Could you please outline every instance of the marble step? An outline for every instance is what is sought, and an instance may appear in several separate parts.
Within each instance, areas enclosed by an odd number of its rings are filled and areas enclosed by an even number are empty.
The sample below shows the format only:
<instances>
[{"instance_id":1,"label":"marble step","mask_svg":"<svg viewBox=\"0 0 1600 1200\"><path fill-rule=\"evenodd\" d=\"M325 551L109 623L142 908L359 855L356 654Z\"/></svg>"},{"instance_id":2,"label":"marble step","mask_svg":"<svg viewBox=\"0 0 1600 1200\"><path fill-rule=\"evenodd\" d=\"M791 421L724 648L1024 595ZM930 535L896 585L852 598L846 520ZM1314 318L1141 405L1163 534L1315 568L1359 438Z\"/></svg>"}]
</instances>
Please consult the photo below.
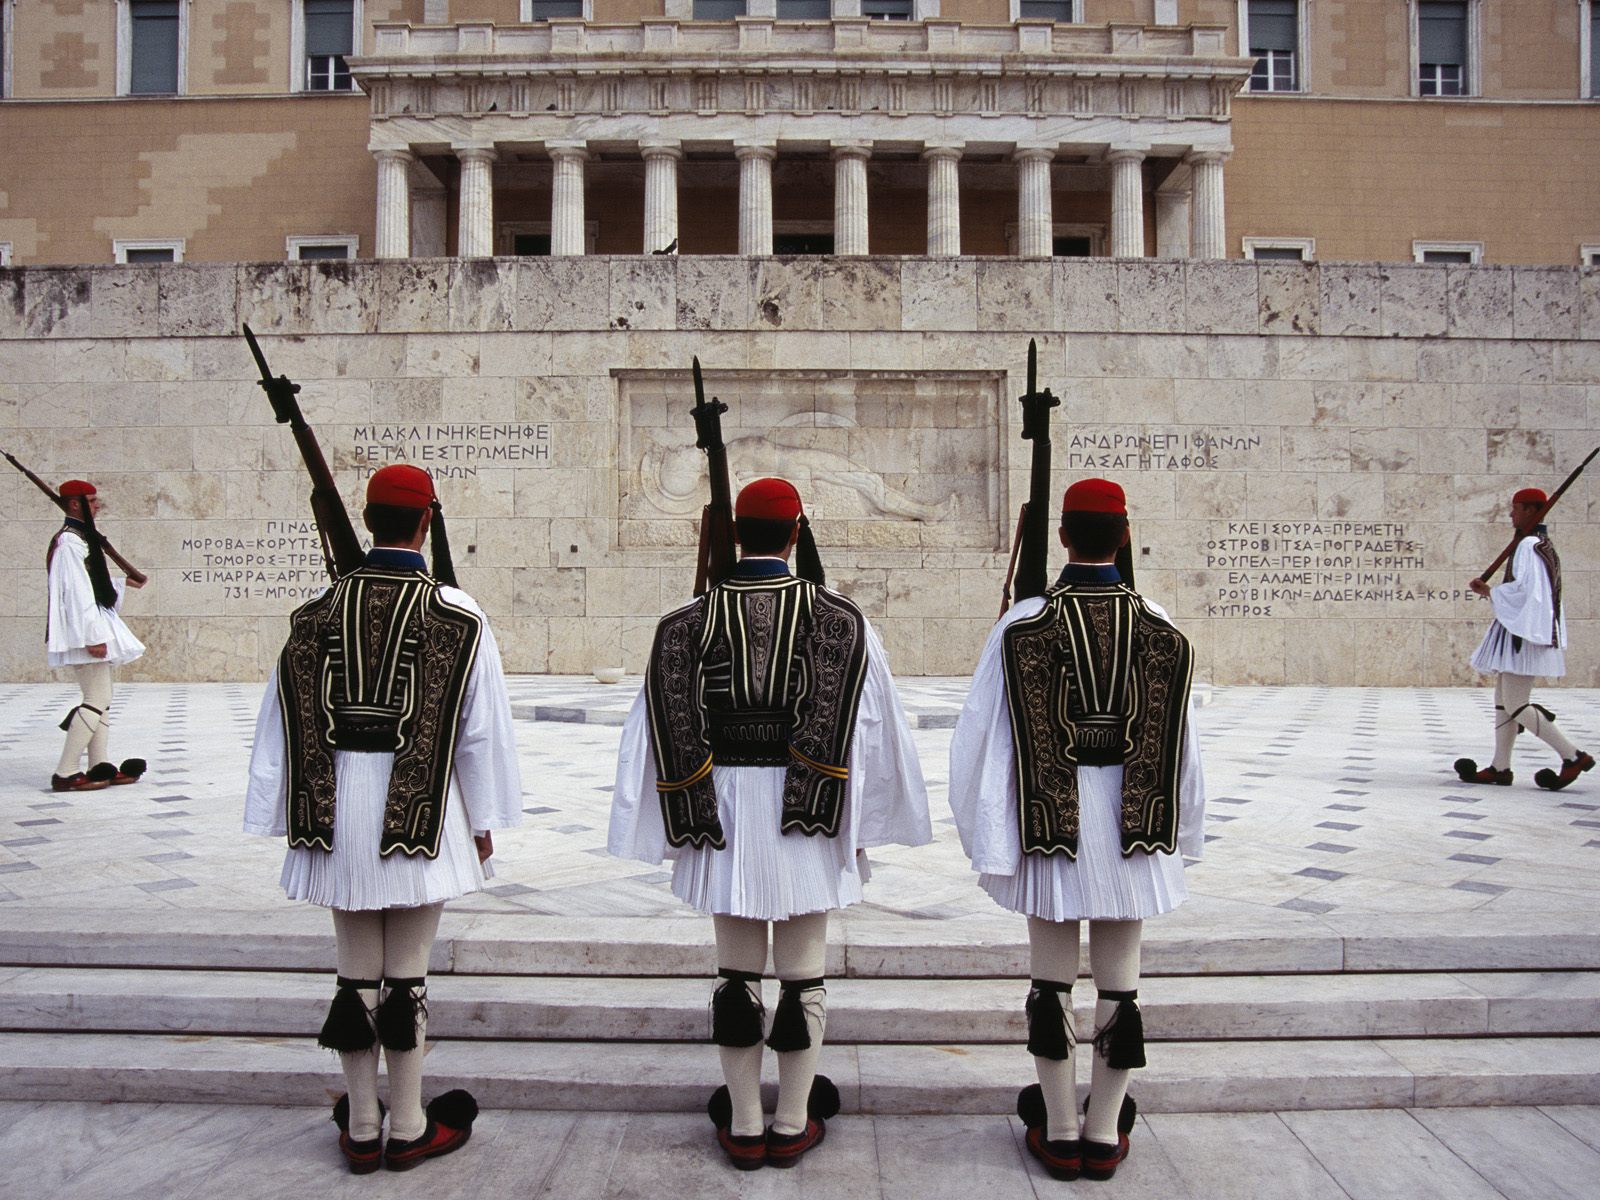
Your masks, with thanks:
<instances>
[{"instance_id":1,"label":"marble step","mask_svg":"<svg viewBox=\"0 0 1600 1200\"><path fill-rule=\"evenodd\" d=\"M1453 914L1396 916L1361 914L1315 916L1277 910L1270 919L1209 915L1197 904L1147 925L1142 957L1146 977L1169 975L1585 969L1600 962L1600 927L1576 915L1484 914L1468 926ZM0 964L315 971L333 961L333 937L326 913L303 905L275 911L203 912L7 909L0 931ZM585 918L447 910L431 963L434 974L657 976L703 977L715 966L709 924L703 917ZM931 978L1016 977L1029 970L1024 924L1004 914L946 920L853 919L849 913L831 928L827 972L834 978L924 977Z\"/></svg>"},{"instance_id":2,"label":"marble step","mask_svg":"<svg viewBox=\"0 0 1600 1200\"><path fill-rule=\"evenodd\" d=\"M1145 1030L1153 1040L1391 1038L1600 1034L1600 971L1265 976L1189 976L1147 981L1143 989ZM319 1028L333 990L329 973L33 968L0 969L0 1030L301 1035ZM429 1001L431 1033L445 1039L693 1042L707 1037L710 979L458 976L434 978ZM1002 980L837 979L829 982L829 1040L834 1043L1017 1043L1026 1039L1023 1003L1027 985L1022 977ZM1076 1026L1086 1032L1094 1028L1092 981L1084 980L1074 991ZM777 1003L777 984L769 978L764 991L769 1013Z\"/></svg>"},{"instance_id":3,"label":"marble step","mask_svg":"<svg viewBox=\"0 0 1600 1200\"><path fill-rule=\"evenodd\" d=\"M1133 1093L1145 1112L1203 1112L1600 1103L1600 1038L1488 1038L1373 1041L1163 1043L1155 1047L1148 1067L1134 1075ZM333 1099L344 1090L335 1057L304 1038L0 1033L0 1100L149 1101L243 1104L303 1104ZM717 1055L709 1045L439 1041L429 1045L427 1091L466 1086L485 1108L698 1112L720 1080ZM1033 1063L1021 1046L954 1044L937 1046L829 1045L820 1066L839 1086L846 1114L1001 1113L1012 1111L1018 1089L1032 1081ZM1089 1055L1078 1055L1080 1090L1088 1083ZM772 1078L775 1055L764 1060Z\"/></svg>"}]
</instances>

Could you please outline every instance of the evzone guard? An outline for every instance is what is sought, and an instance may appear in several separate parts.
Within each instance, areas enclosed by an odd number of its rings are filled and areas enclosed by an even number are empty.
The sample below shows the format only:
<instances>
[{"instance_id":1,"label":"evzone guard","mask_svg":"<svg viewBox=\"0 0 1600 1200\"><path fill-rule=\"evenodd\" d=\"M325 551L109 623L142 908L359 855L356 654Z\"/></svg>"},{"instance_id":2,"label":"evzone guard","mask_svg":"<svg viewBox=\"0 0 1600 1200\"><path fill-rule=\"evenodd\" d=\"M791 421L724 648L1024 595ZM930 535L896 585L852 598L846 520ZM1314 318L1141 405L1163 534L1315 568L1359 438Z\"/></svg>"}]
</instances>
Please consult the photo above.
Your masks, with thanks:
<instances>
[{"instance_id":1,"label":"evzone guard","mask_svg":"<svg viewBox=\"0 0 1600 1200\"><path fill-rule=\"evenodd\" d=\"M828 914L862 899L866 847L931 842L926 794L917 757L879 637L853 603L824 586L798 491L784 479L761 479L741 490L733 512L741 556L729 577L661 620L655 636L644 685L623 729L608 842L611 854L652 863L671 857L673 894L713 918L720 980L711 999L711 1028L726 1082L708 1105L719 1145L737 1168L790 1167L821 1141L838 1104L837 1090L816 1068L826 1021L825 961ZM764 1024L761 981L768 960L768 922L779 997L766 1043L777 1055L779 1091L770 1129L764 1128L761 1076ZM801 577L788 569L798 543Z\"/></svg>"},{"instance_id":2,"label":"evzone guard","mask_svg":"<svg viewBox=\"0 0 1600 1200\"><path fill-rule=\"evenodd\" d=\"M337 989L318 1043L339 1053L348 1091L335 1107L339 1145L353 1173L406 1169L465 1144L478 1108L470 1094L456 1090L421 1104L428 962L444 903L484 887L494 831L521 821L521 789L510 708L498 648L482 608L454 584L440 509L429 474L409 465L391 465L370 477L364 519L375 544L363 563L292 615L290 633L264 698L255 733L245 814L246 832L289 839L280 881L287 896L330 908L337 941ZM378 1084L380 1047L388 1071L388 1140L384 1142ZM431 573L419 550L431 534L434 561Z\"/></svg>"},{"instance_id":3,"label":"evzone guard","mask_svg":"<svg viewBox=\"0 0 1600 1200\"><path fill-rule=\"evenodd\" d=\"M1127 1091L1130 1070L1146 1065L1142 1021L1137 1002L1142 922L1185 901L1184 860L1202 854L1204 786L1190 711L1191 649L1162 610L1123 581L1114 562L1128 538L1126 501L1120 485L1092 478L1072 484L1064 496L1059 536L1070 558L1055 585L1012 606L989 636L951 743L950 800L963 844L984 889L1002 907L1027 916L1033 978L1027 999L1028 1043L1040 1080L1017 1098L1028 1149L1056 1179L1109 1179L1127 1154L1136 1109ZM1079 970L1080 922L1089 922L1090 965L1097 994L1092 1081L1081 1128L1076 1093L1071 992Z\"/></svg>"},{"instance_id":4,"label":"evzone guard","mask_svg":"<svg viewBox=\"0 0 1600 1200\"><path fill-rule=\"evenodd\" d=\"M103 540L95 527L95 517L103 505L93 483L68 479L60 488L58 501L66 515L63 526L52 539L47 552L48 594L47 664L52 668L71 668L82 698L60 724L67 737L50 783L53 791L86 791L135 782L147 769L144 758L128 758L114 765L108 756L114 669L141 658L146 648L119 615L125 586L142 587L144 576L115 579L110 574Z\"/></svg>"},{"instance_id":5,"label":"evzone guard","mask_svg":"<svg viewBox=\"0 0 1600 1200\"><path fill-rule=\"evenodd\" d=\"M1595 766L1595 758L1575 746L1556 724L1554 712L1530 701L1535 677L1558 678L1564 675L1567 625L1563 604L1561 561L1542 518L1555 501L1538 488L1517 490L1509 507L1516 540L1502 582L1491 587L1483 576L1470 581L1471 591L1490 600L1494 619L1470 661L1475 671L1495 675L1493 756L1490 764L1480 769L1472 758L1457 759L1455 769L1461 782L1507 786L1513 782L1511 759L1516 736L1525 729L1550 746L1560 756L1560 769L1542 768L1533 777L1539 787L1560 791Z\"/></svg>"}]
</instances>

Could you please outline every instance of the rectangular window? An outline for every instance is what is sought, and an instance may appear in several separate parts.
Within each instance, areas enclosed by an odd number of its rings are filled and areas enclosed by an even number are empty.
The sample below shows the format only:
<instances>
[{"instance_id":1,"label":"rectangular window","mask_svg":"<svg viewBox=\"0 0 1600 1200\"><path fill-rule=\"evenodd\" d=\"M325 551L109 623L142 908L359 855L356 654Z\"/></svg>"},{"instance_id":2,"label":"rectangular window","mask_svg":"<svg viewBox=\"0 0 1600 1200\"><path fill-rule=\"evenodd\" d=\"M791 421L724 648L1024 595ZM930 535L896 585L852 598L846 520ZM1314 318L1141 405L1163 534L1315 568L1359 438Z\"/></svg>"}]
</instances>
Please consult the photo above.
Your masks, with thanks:
<instances>
[{"instance_id":1,"label":"rectangular window","mask_svg":"<svg viewBox=\"0 0 1600 1200\"><path fill-rule=\"evenodd\" d=\"M833 233L795 232L774 231L773 240L773 255L830 255L834 253L835 240Z\"/></svg>"},{"instance_id":2,"label":"rectangular window","mask_svg":"<svg viewBox=\"0 0 1600 1200\"><path fill-rule=\"evenodd\" d=\"M1458 96L1468 94L1468 4L1464 2L1420 2L1418 6L1418 94L1424 96Z\"/></svg>"},{"instance_id":3,"label":"rectangular window","mask_svg":"<svg viewBox=\"0 0 1600 1200\"><path fill-rule=\"evenodd\" d=\"M1413 241L1413 260L1419 263L1455 264L1472 264L1482 261L1482 242Z\"/></svg>"},{"instance_id":4,"label":"rectangular window","mask_svg":"<svg viewBox=\"0 0 1600 1200\"><path fill-rule=\"evenodd\" d=\"M913 15L913 0L861 0L861 14L864 18L883 20L911 20Z\"/></svg>"},{"instance_id":5,"label":"rectangular window","mask_svg":"<svg viewBox=\"0 0 1600 1200\"><path fill-rule=\"evenodd\" d=\"M182 263L185 244L184 239L117 239L113 244L115 262L119 264L153 264Z\"/></svg>"},{"instance_id":6,"label":"rectangular window","mask_svg":"<svg viewBox=\"0 0 1600 1200\"><path fill-rule=\"evenodd\" d=\"M1587 266L1600 266L1600 245L1590 244L1580 245L1580 264Z\"/></svg>"},{"instance_id":7,"label":"rectangular window","mask_svg":"<svg viewBox=\"0 0 1600 1200\"><path fill-rule=\"evenodd\" d=\"M171 95L178 93L179 71L179 0L130 0L129 13L131 34L129 94Z\"/></svg>"},{"instance_id":8,"label":"rectangular window","mask_svg":"<svg viewBox=\"0 0 1600 1200\"><path fill-rule=\"evenodd\" d=\"M732 20L746 15L744 0L693 0L693 20Z\"/></svg>"},{"instance_id":9,"label":"rectangular window","mask_svg":"<svg viewBox=\"0 0 1600 1200\"><path fill-rule=\"evenodd\" d=\"M1260 261L1312 261L1315 257L1315 242L1313 238L1282 236L1275 237L1257 236L1246 236L1241 240L1244 258Z\"/></svg>"},{"instance_id":10,"label":"rectangular window","mask_svg":"<svg viewBox=\"0 0 1600 1200\"><path fill-rule=\"evenodd\" d=\"M1249 82L1249 90L1256 92L1290 92L1299 90L1298 51L1299 41L1298 18L1298 0L1251 0L1247 6L1249 54L1256 59Z\"/></svg>"},{"instance_id":11,"label":"rectangular window","mask_svg":"<svg viewBox=\"0 0 1600 1200\"><path fill-rule=\"evenodd\" d=\"M305 235L286 238L287 255L290 261L333 260L353 259L357 254L358 239L356 235Z\"/></svg>"},{"instance_id":12,"label":"rectangular window","mask_svg":"<svg viewBox=\"0 0 1600 1200\"><path fill-rule=\"evenodd\" d=\"M516 233L513 238L512 254L519 256L549 256L551 252L551 235L547 233Z\"/></svg>"},{"instance_id":13,"label":"rectangular window","mask_svg":"<svg viewBox=\"0 0 1600 1200\"><path fill-rule=\"evenodd\" d=\"M1589 9L1589 88L1588 95L1592 98L1600 98L1600 5L1591 3Z\"/></svg>"},{"instance_id":14,"label":"rectangular window","mask_svg":"<svg viewBox=\"0 0 1600 1200\"><path fill-rule=\"evenodd\" d=\"M1093 253L1093 238L1088 234L1055 235L1052 240L1052 255L1060 257L1091 257Z\"/></svg>"},{"instance_id":15,"label":"rectangular window","mask_svg":"<svg viewBox=\"0 0 1600 1200\"><path fill-rule=\"evenodd\" d=\"M11 265L12 247L11 242L0 242L0 267L7 267Z\"/></svg>"},{"instance_id":16,"label":"rectangular window","mask_svg":"<svg viewBox=\"0 0 1600 1200\"><path fill-rule=\"evenodd\" d=\"M348 91L354 88L346 57L354 53L354 0L304 0L306 60L306 86L308 90Z\"/></svg>"},{"instance_id":17,"label":"rectangular window","mask_svg":"<svg viewBox=\"0 0 1600 1200\"><path fill-rule=\"evenodd\" d=\"M776 14L779 20L831 20L831 0L777 0Z\"/></svg>"},{"instance_id":18,"label":"rectangular window","mask_svg":"<svg viewBox=\"0 0 1600 1200\"><path fill-rule=\"evenodd\" d=\"M583 0L524 0L525 20L531 22L547 21L554 18L583 18Z\"/></svg>"},{"instance_id":19,"label":"rectangular window","mask_svg":"<svg viewBox=\"0 0 1600 1200\"><path fill-rule=\"evenodd\" d=\"M1018 16L1023 19L1044 19L1062 23L1072 23L1076 21L1075 5L1072 0L1020 0Z\"/></svg>"}]
</instances>

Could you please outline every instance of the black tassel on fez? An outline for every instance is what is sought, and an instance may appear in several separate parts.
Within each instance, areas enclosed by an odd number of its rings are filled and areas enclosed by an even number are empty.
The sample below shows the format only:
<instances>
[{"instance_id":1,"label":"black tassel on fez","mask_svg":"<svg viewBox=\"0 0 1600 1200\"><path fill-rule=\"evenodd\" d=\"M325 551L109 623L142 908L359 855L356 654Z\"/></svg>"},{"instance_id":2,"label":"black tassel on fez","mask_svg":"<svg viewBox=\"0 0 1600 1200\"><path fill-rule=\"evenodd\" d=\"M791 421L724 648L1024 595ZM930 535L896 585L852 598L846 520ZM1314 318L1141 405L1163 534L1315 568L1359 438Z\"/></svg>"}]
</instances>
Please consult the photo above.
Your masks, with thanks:
<instances>
[{"instance_id":1,"label":"black tassel on fez","mask_svg":"<svg viewBox=\"0 0 1600 1200\"><path fill-rule=\"evenodd\" d=\"M796 574L799 578L820 586L825 584L825 575L809 521L803 513L799 518L799 533L795 553Z\"/></svg>"},{"instance_id":2,"label":"black tassel on fez","mask_svg":"<svg viewBox=\"0 0 1600 1200\"><path fill-rule=\"evenodd\" d=\"M1031 1055L1053 1061L1063 1061L1071 1055L1073 1047L1061 998L1063 994L1070 997L1071 985L1054 981L1033 979L1026 1004L1029 1032L1027 1048Z\"/></svg>"},{"instance_id":3,"label":"black tassel on fez","mask_svg":"<svg viewBox=\"0 0 1600 1200\"><path fill-rule=\"evenodd\" d=\"M341 976L337 978L337 989L326 1019L317 1039L320 1046L341 1053L357 1053L371 1049L377 1040L372 1017L357 989L376 991L379 985L377 980L350 980Z\"/></svg>"},{"instance_id":4,"label":"black tassel on fez","mask_svg":"<svg viewBox=\"0 0 1600 1200\"><path fill-rule=\"evenodd\" d=\"M431 504L432 514L429 533L432 558L431 574L436 581L446 586L457 587L457 583L442 508L436 498Z\"/></svg>"},{"instance_id":5,"label":"black tassel on fez","mask_svg":"<svg viewBox=\"0 0 1600 1200\"><path fill-rule=\"evenodd\" d=\"M741 1048L758 1045L762 1041L763 1009L760 1001L748 985L753 984L759 989L761 975L722 967L718 972L723 981L714 991L711 1003L712 1015L712 1041L719 1046Z\"/></svg>"},{"instance_id":6,"label":"black tassel on fez","mask_svg":"<svg viewBox=\"0 0 1600 1200\"><path fill-rule=\"evenodd\" d=\"M1097 1049L1110 1068L1120 1070L1140 1069L1146 1066L1146 1061L1142 1017L1137 1004L1137 991L1099 991L1099 999L1116 1001L1117 1008L1105 1026L1097 1032L1094 1040Z\"/></svg>"},{"instance_id":7,"label":"black tassel on fez","mask_svg":"<svg viewBox=\"0 0 1600 1200\"><path fill-rule=\"evenodd\" d=\"M813 1046L802 997L803 992L823 988L825 980L820 978L798 981L783 981L780 986L780 995L767 1045L776 1052L782 1053L809 1049Z\"/></svg>"},{"instance_id":8,"label":"black tassel on fez","mask_svg":"<svg viewBox=\"0 0 1600 1200\"><path fill-rule=\"evenodd\" d=\"M419 1017L427 1017L425 978L387 979L389 990L379 1006L376 1016L377 1035L384 1048L393 1051L411 1051L417 1048L417 1029Z\"/></svg>"}]
</instances>

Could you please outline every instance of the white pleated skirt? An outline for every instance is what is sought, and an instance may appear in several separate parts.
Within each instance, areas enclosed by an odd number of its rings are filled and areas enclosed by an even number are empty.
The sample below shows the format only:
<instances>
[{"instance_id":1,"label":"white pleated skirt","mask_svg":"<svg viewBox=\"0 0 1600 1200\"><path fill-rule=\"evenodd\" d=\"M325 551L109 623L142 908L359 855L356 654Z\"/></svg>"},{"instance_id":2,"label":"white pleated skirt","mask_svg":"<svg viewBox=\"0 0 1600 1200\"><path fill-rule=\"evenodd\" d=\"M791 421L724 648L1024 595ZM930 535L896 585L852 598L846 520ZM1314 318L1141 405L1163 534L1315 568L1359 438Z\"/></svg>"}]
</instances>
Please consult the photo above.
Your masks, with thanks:
<instances>
[{"instance_id":1,"label":"white pleated skirt","mask_svg":"<svg viewBox=\"0 0 1600 1200\"><path fill-rule=\"evenodd\" d=\"M1080 836L1076 861L1063 854L1022 854L1015 874L980 874L980 886L1004 909L1047 920L1142 919L1171 911L1188 898L1181 855L1137 851L1124 858L1121 848L1120 825L1122 767L1079 767Z\"/></svg>"},{"instance_id":2,"label":"white pleated skirt","mask_svg":"<svg viewBox=\"0 0 1600 1200\"><path fill-rule=\"evenodd\" d=\"M845 814L838 837L781 833L780 826L785 770L780 767L718 767L713 773L726 849L689 848L676 853L671 890L680 899L704 913L764 920L783 920L793 916L838 909L860 901L863 894L852 843L850 813Z\"/></svg>"},{"instance_id":3,"label":"white pleated skirt","mask_svg":"<svg viewBox=\"0 0 1600 1200\"><path fill-rule=\"evenodd\" d=\"M378 851L393 754L337 751L335 757L337 792L333 851L290 847L285 859L280 883L288 897L350 912L434 904L480 890L490 875L479 862L465 806L452 780L438 856L432 859L396 851L381 857Z\"/></svg>"},{"instance_id":4,"label":"white pleated skirt","mask_svg":"<svg viewBox=\"0 0 1600 1200\"><path fill-rule=\"evenodd\" d=\"M1565 674L1564 650L1560 647L1535 644L1524 639L1520 649L1515 648L1511 633L1498 621L1493 621L1471 660L1472 667L1482 674L1505 673L1556 678Z\"/></svg>"}]
</instances>

